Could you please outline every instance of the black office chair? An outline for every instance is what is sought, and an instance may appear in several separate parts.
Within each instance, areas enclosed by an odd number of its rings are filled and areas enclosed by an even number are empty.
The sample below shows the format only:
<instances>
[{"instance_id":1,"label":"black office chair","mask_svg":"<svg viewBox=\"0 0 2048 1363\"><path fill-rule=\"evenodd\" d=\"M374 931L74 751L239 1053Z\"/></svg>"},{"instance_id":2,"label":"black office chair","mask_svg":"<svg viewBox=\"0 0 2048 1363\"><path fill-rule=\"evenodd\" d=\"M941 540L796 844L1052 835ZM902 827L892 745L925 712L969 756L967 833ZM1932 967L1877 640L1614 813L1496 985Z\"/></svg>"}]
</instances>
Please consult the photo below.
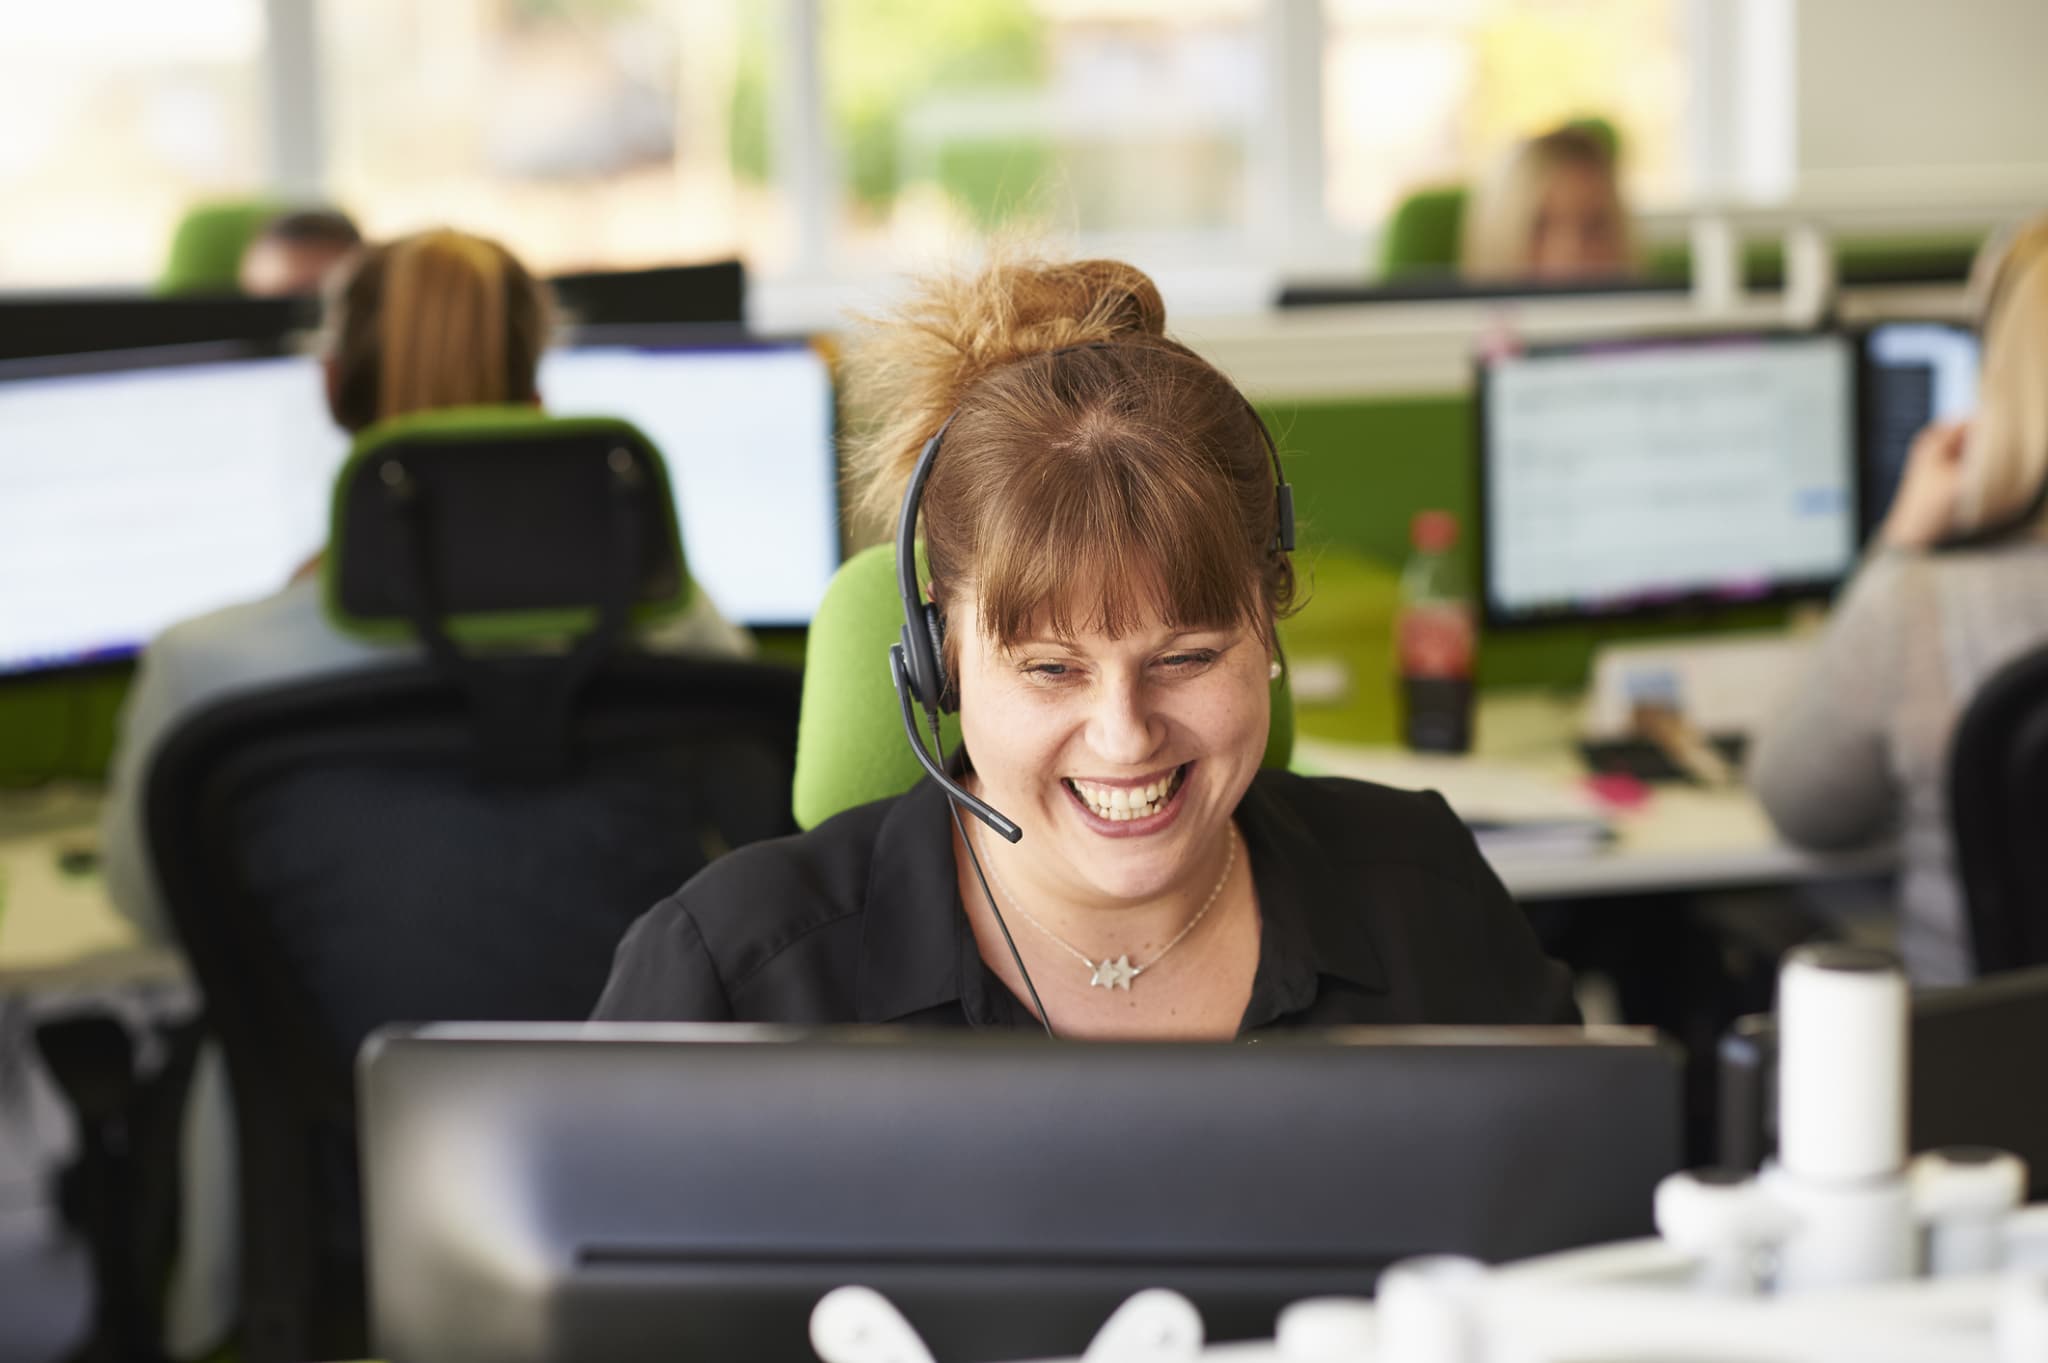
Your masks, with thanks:
<instances>
[{"instance_id":1,"label":"black office chair","mask_svg":"<svg viewBox=\"0 0 2048 1363\"><path fill-rule=\"evenodd\" d=\"M727 847L794 830L790 804L800 677L788 668L647 654L627 646L628 613L677 601L689 590L660 456L626 424L523 416L406 425L361 441L341 477L327 574L332 615L367 631L409 623L425 655L368 670L237 696L191 717L166 738L147 779L147 828L170 916L193 963L234 1089L240 1165L244 1361L362 1356L367 1350L354 1130L353 1055L371 1029L396 1020L583 1019L601 991L617 941L631 921Z\"/></svg>"},{"instance_id":2,"label":"black office chair","mask_svg":"<svg viewBox=\"0 0 2048 1363\"><path fill-rule=\"evenodd\" d=\"M2048 963L2048 831L2048 648L2041 648L2007 664L1984 684L1961 717L1952 742L1948 772L1951 825L1977 972L1985 975Z\"/></svg>"}]
</instances>

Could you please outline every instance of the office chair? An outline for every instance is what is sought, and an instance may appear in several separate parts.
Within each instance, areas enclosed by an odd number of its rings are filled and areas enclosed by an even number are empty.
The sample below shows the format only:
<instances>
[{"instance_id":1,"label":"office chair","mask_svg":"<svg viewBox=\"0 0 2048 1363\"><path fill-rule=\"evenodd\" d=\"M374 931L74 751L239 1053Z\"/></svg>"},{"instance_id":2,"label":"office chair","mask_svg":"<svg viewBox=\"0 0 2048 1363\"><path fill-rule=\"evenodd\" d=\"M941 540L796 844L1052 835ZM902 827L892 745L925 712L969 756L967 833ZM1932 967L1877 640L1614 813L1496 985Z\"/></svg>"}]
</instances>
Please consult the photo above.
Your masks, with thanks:
<instances>
[{"instance_id":1,"label":"office chair","mask_svg":"<svg viewBox=\"0 0 2048 1363\"><path fill-rule=\"evenodd\" d=\"M1379 275L1387 280L1431 274L1455 275L1459 265L1464 215L1469 193L1463 184L1419 189L1406 195L1397 205L1387 223L1381 242Z\"/></svg>"},{"instance_id":2,"label":"office chair","mask_svg":"<svg viewBox=\"0 0 2048 1363\"><path fill-rule=\"evenodd\" d=\"M794 805L797 822L808 830L841 811L908 791L923 776L907 745L887 659L889 645L898 641L903 622L892 544L868 548L847 560L835 574L812 620L807 645L795 768ZM1273 683L1272 721L1263 766L1285 768L1293 752L1294 708L1286 673ZM960 743L958 716L946 715L942 727L947 752L954 752Z\"/></svg>"},{"instance_id":3,"label":"office chair","mask_svg":"<svg viewBox=\"0 0 2048 1363\"><path fill-rule=\"evenodd\" d=\"M156 287L161 295L230 294L238 292L240 261L250 242L286 206L280 201L264 198L204 202L188 210L175 228L166 263Z\"/></svg>"},{"instance_id":4,"label":"office chair","mask_svg":"<svg viewBox=\"0 0 2048 1363\"><path fill-rule=\"evenodd\" d=\"M2048 963L2048 841L2042 837L2042 811L2048 811L2048 648L2040 648L2004 666L1981 687L1959 720L1949 753L1948 779L1951 826L1977 972L1986 975Z\"/></svg>"},{"instance_id":5,"label":"office chair","mask_svg":"<svg viewBox=\"0 0 2048 1363\"><path fill-rule=\"evenodd\" d=\"M469 410L389 424L362 437L338 479L326 578L330 616L370 638L420 639L423 650L368 669L231 697L191 717L167 737L148 774L145 819L170 918L190 958L228 1066L239 1149L244 1361L363 1356L366 1348L351 1065L369 1031L393 1021L488 1019L581 1020L594 1005L625 927L726 847L795 830L788 811L800 681L794 671L761 664L652 655L629 646L626 623L681 608L690 591L666 475L654 447L625 422Z\"/></svg>"}]
</instances>

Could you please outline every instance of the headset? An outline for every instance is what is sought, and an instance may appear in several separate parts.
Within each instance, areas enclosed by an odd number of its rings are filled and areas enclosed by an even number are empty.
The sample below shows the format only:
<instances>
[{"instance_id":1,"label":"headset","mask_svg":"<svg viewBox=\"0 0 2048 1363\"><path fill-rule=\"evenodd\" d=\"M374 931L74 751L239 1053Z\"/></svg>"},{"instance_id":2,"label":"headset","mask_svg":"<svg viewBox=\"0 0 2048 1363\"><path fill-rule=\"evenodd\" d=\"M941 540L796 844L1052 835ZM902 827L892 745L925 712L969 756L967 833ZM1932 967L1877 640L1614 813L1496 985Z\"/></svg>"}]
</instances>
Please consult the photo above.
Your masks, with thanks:
<instances>
[{"instance_id":1,"label":"headset","mask_svg":"<svg viewBox=\"0 0 2048 1363\"><path fill-rule=\"evenodd\" d=\"M1011 844L1021 841L1022 830L1016 823L967 790L945 770L946 757L941 736L941 713L956 709L944 663L944 620L937 603L925 600L916 578L916 531L924 491L947 432L958 415L957 407L924 444L909 480L898 519L895 541L896 568L904 620L900 641L889 647L890 668L906 736L921 767L948 795L951 816L985 896L1048 1036L1055 1034L988 883L959 813L962 807ZM1264 444L1273 468L1276 492L1276 525L1270 553L1292 553L1296 542L1292 487L1286 482L1272 434L1248 400L1238 395ZM1079 350L1113 348L1113 342L1092 342L1045 352L1048 359ZM924 710L933 742L929 750L919 734L914 708Z\"/></svg>"}]
</instances>

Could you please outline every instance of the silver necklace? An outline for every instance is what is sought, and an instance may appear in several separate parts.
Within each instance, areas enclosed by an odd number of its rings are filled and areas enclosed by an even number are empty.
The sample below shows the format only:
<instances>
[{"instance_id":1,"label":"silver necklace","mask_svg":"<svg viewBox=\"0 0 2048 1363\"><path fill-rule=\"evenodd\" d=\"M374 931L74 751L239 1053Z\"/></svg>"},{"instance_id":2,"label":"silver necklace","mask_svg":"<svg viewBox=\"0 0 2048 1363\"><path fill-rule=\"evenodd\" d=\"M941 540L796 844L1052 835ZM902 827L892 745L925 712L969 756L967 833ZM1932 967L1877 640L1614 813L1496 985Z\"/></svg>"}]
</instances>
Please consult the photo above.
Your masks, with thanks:
<instances>
[{"instance_id":1,"label":"silver necklace","mask_svg":"<svg viewBox=\"0 0 2048 1363\"><path fill-rule=\"evenodd\" d=\"M992 858L987 861L988 868L1014 910L1039 932L1073 956L1091 971L1090 986L1129 990L1134 979L1160 962L1186 937L1214 905L1234 866L1237 838L1234 824L1226 823L1228 838L1225 865L1201 908L1150 961L1134 965L1126 954L1094 960L1039 921L1025 909L1003 879Z\"/></svg>"}]
</instances>

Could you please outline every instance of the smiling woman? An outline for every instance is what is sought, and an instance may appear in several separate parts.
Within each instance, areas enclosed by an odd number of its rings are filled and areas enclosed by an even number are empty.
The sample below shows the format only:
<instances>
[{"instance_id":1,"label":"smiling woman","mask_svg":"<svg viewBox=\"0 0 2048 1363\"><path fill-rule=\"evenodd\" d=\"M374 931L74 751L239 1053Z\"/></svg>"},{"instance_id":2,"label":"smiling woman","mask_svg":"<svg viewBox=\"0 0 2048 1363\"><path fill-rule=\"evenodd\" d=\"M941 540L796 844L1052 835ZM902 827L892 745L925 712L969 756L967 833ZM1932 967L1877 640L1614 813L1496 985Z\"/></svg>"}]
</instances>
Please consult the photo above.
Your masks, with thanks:
<instances>
[{"instance_id":1,"label":"smiling woman","mask_svg":"<svg viewBox=\"0 0 2048 1363\"><path fill-rule=\"evenodd\" d=\"M871 323L852 358L858 408L883 414L855 453L861 508L877 520L895 515L921 451L944 432L921 493L923 536L942 633L943 703L959 709L963 742L952 775L1023 830L1014 845L952 818L938 782L838 816L799 837L745 848L716 863L643 918L623 942L598 1018L1051 1026L1064 1036L1226 1037L1266 1027L1369 1022L1508 1023L1571 1020L1569 988L1441 798L1259 769L1268 735L1276 624L1295 592L1277 456L1252 407L1222 373L1164 334L1164 308L1150 279L1127 264L1094 261L1069 264L1002 263L970 278L934 281L897 316Z\"/></svg>"}]
</instances>

